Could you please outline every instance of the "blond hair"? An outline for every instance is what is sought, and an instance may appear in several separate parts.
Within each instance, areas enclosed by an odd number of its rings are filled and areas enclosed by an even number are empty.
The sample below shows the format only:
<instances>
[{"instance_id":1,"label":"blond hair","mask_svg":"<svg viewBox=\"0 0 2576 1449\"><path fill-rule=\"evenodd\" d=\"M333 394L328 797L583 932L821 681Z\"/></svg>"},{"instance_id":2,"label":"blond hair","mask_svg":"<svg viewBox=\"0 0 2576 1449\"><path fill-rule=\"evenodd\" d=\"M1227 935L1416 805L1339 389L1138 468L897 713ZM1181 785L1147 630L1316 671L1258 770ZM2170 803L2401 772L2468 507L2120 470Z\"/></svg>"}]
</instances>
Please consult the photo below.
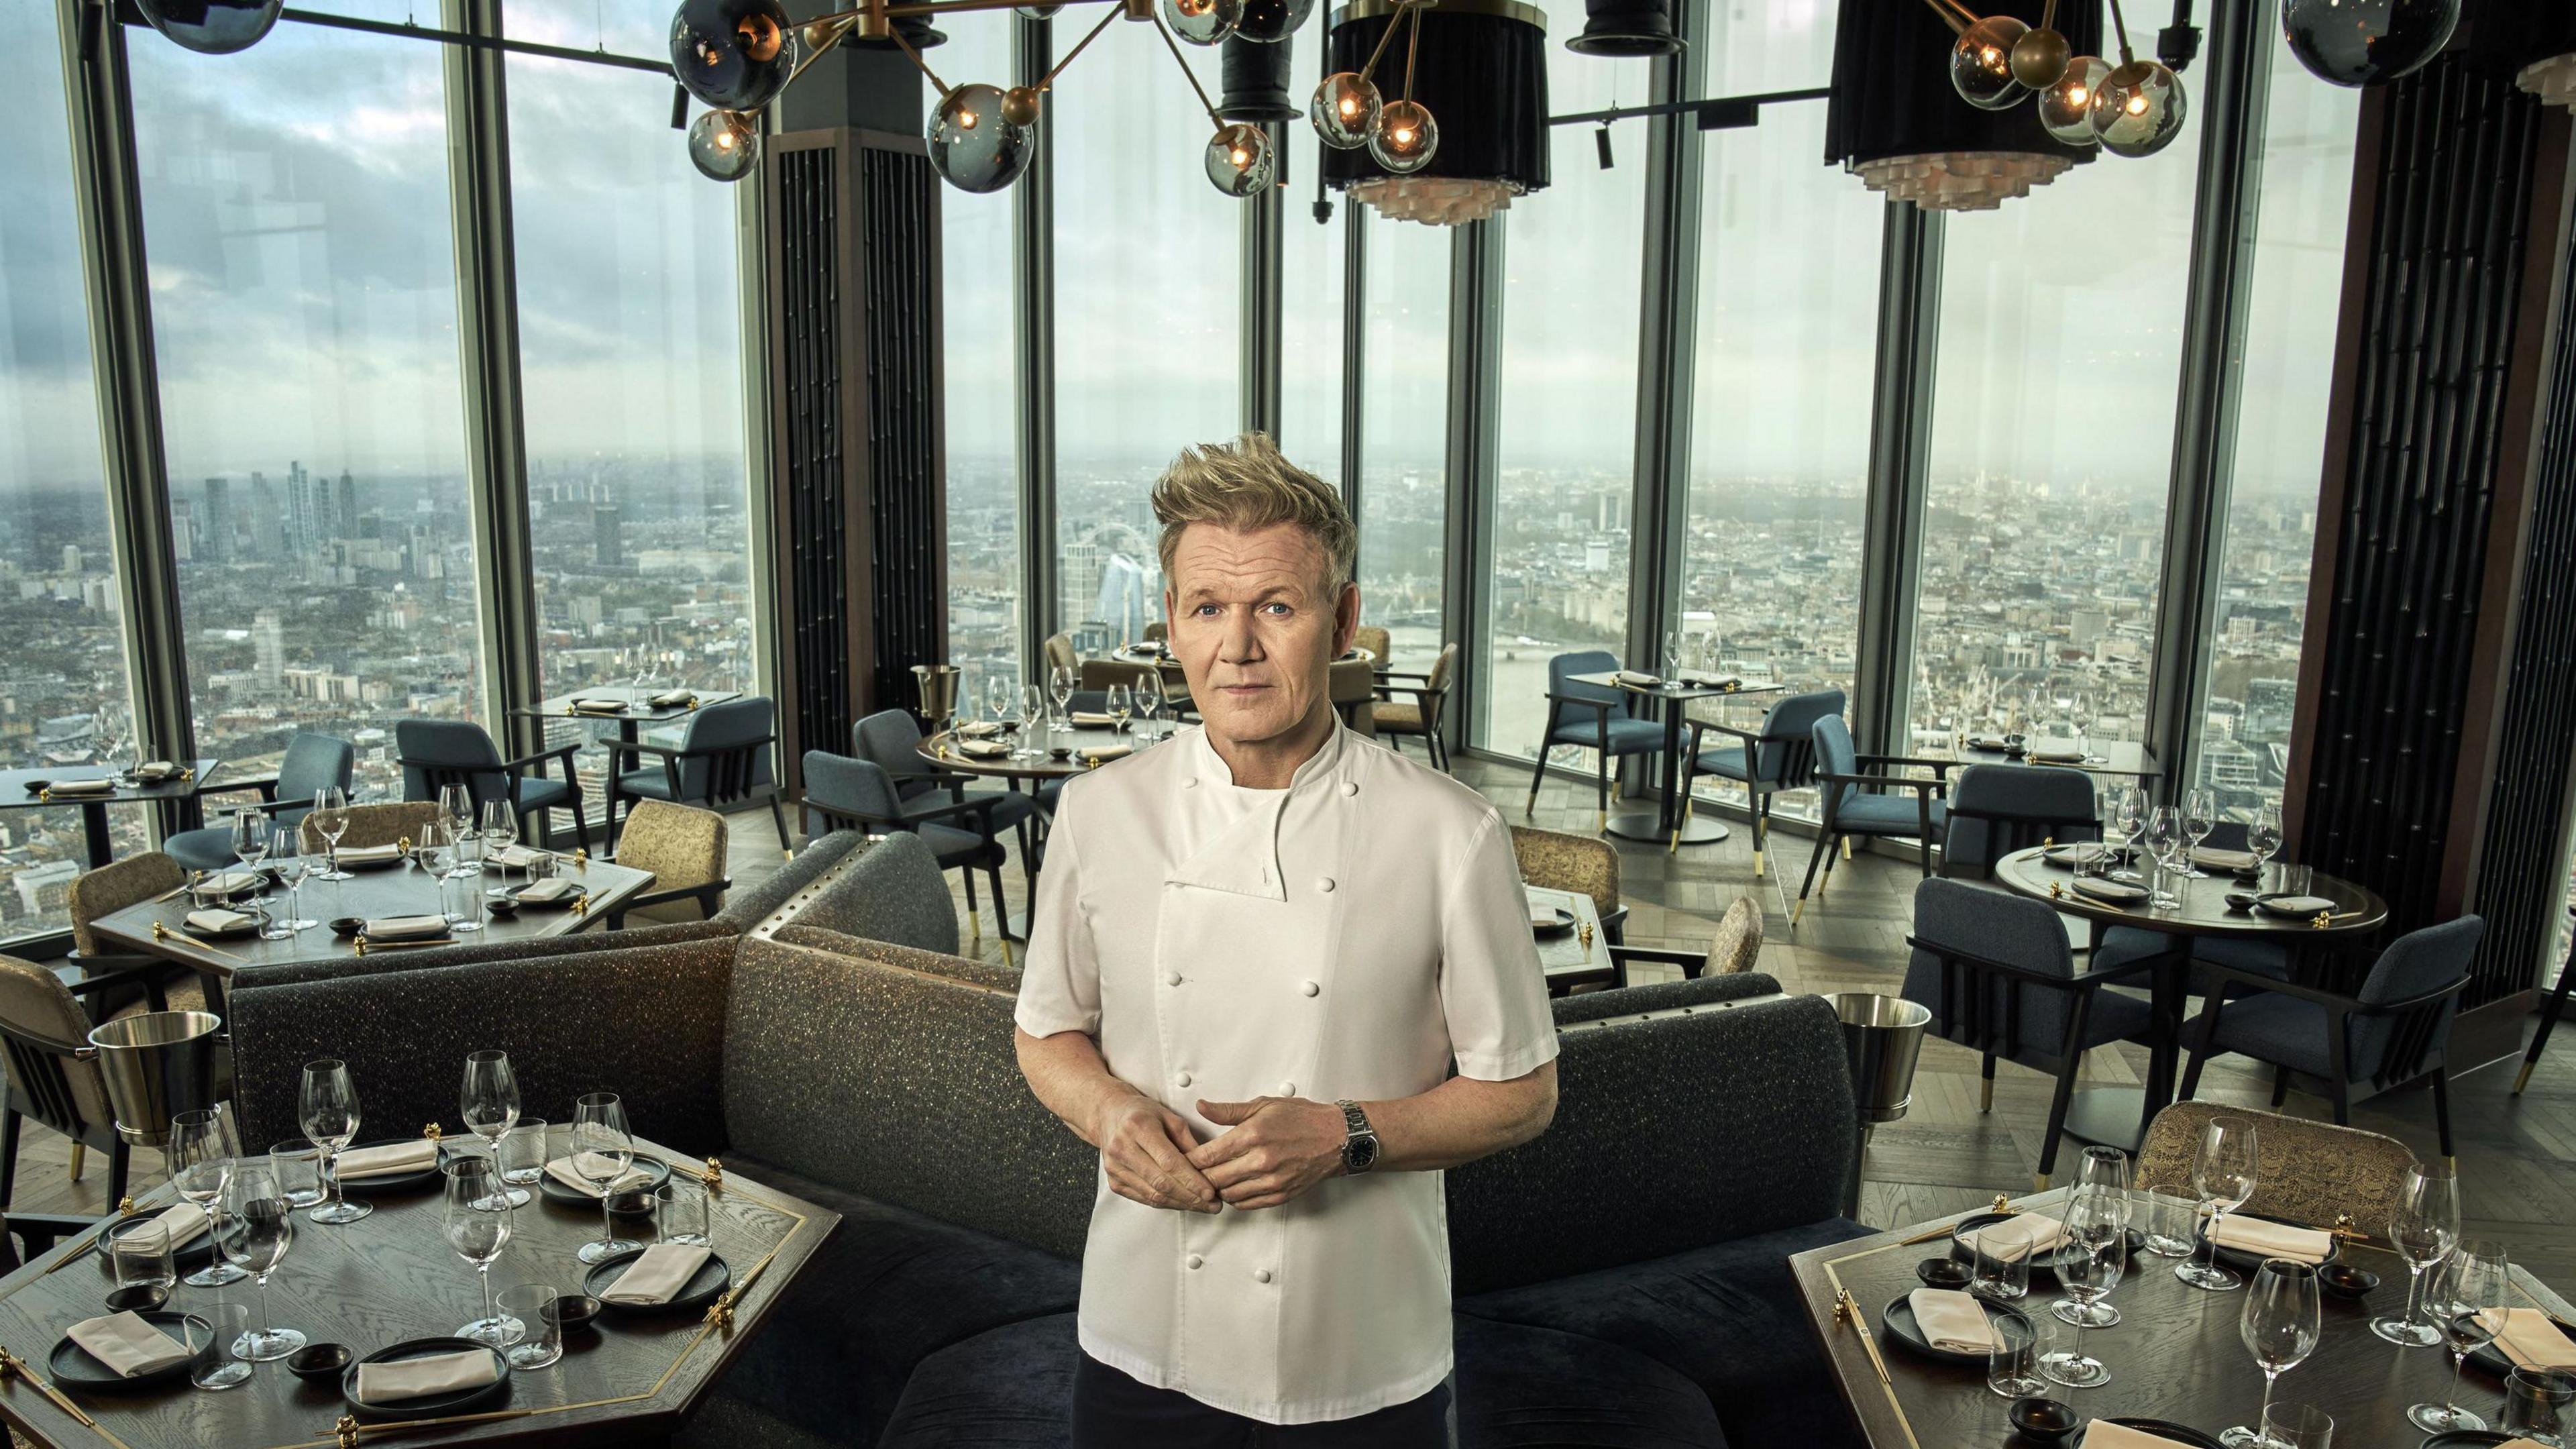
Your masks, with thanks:
<instances>
[{"instance_id":1,"label":"blond hair","mask_svg":"<svg viewBox=\"0 0 2576 1449\"><path fill-rule=\"evenodd\" d=\"M1200 444L1184 449L1156 483L1151 502L1162 528L1158 550L1165 579L1170 580L1181 535L1189 524L1206 523L1237 531L1254 531L1284 522L1304 530L1327 555L1326 593L1336 596L1354 577L1358 530L1339 494L1316 476L1288 461L1265 432L1244 433L1231 444Z\"/></svg>"}]
</instances>

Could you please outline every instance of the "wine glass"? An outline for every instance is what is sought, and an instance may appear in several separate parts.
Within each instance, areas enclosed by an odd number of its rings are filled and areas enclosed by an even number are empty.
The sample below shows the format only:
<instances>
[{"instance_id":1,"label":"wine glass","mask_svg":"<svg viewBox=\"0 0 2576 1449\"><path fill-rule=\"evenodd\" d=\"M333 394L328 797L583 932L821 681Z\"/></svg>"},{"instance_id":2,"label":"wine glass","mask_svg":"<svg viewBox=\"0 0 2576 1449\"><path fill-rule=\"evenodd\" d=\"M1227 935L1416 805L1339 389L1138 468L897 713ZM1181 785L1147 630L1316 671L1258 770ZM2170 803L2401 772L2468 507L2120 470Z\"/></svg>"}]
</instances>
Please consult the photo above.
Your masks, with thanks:
<instances>
[{"instance_id":1,"label":"wine glass","mask_svg":"<svg viewBox=\"0 0 2576 1449\"><path fill-rule=\"evenodd\" d=\"M628 1172L635 1154L619 1095L612 1093L591 1093L577 1099L571 1137L571 1169L599 1190L603 1221L603 1240L582 1245L576 1254L581 1262L592 1265L634 1249L639 1245L618 1238L607 1207L611 1187Z\"/></svg>"},{"instance_id":2,"label":"wine glass","mask_svg":"<svg viewBox=\"0 0 2576 1449\"><path fill-rule=\"evenodd\" d=\"M307 1137L323 1150L323 1170L330 1187L330 1198L309 1211L310 1221L327 1225L343 1225L365 1219L373 1210L372 1203L347 1201L335 1167L336 1156L354 1139L361 1121L359 1099L346 1063L338 1059L319 1059L304 1066L299 1095L299 1123Z\"/></svg>"},{"instance_id":3,"label":"wine glass","mask_svg":"<svg viewBox=\"0 0 2576 1449\"><path fill-rule=\"evenodd\" d=\"M307 818L326 844L326 868L313 876L315 880L344 881L353 877L338 867L336 860L337 845L349 822L347 793L336 785L326 785L317 790Z\"/></svg>"},{"instance_id":4,"label":"wine glass","mask_svg":"<svg viewBox=\"0 0 2576 1449\"><path fill-rule=\"evenodd\" d=\"M1075 689L1075 675L1072 669L1059 665L1050 670L1048 681L1048 691L1054 705L1053 720L1069 723L1069 703Z\"/></svg>"},{"instance_id":5,"label":"wine glass","mask_svg":"<svg viewBox=\"0 0 2576 1449\"><path fill-rule=\"evenodd\" d=\"M1126 722L1132 713L1132 703L1128 686L1121 684L1113 684L1107 689L1105 698L1106 710L1113 720L1113 736L1123 730Z\"/></svg>"},{"instance_id":6,"label":"wine glass","mask_svg":"<svg viewBox=\"0 0 2576 1449\"><path fill-rule=\"evenodd\" d=\"M2144 838L2150 858L2168 878L2173 874L2173 864L2183 849L2186 838L2180 814L2173 806L2157 806L2149 813ZM2170 889L2157 889L2151 884L2154 893L2151 902L2155 907L2170 908L2180 905L2180 896Z\"/></svg>"},{"instance_id":7,"label":"wine glass","mask_svg":"<svg viewBox=\"0 0 2576 1449\"><path fill-rule=\"evenodd\" d=\"M2079 689L2071 695L2068 707L2068 720L2073 734L2074 750L2086 763L2095 760L2090 747L2088 725L2094 718L2086 692Z\"/></svg>"},{"instance_id":8,"label":"wine glass","mask_svg":"<svg viewBox=\"0 0 2576 1449\"><path fill-rule=\"evenodd\" d=\"M308 876L311 861L300 852L299 827L278 823L272 827L269 839L268 867L277 882L288 890L288 899L285 918L277 924L277 934L270 939L284 939L298 932L314 928L320 922L300 917L300 885Z\"/></svg>"},{"instance_id":9,"label":"wine glass","mask_svg":"<svg viewBox=\"0 0 2576 1449\"><path fill-rule=\"evenodd\" d=\"M2073 1388L2100 1387L2111 1380L2107 1366L2081 1352L2082 1334L2093 1309L2119 1284L2127 1265L2125 1201L2105 1191L2079 1191L2066 1217L2067 1242L2058 1259L2056 1273L2061 1286L2078 1307L2076 1313L2060 1315L2075 1326L2066 1348L2043 1356L2040 1371L2048 1380Z\"/></svg>"},{"instance_id":10,"label":"wine glass","mask_svg":"<svg viewBox=\"0 0 2576 1449\"><path fill-rule=\"evenodd\" d=\"M2456 1175L2447 1163L2428 1162L2409 1167L2387 1229L2392 1248L2410 1267L2410 1283L2403 1313L2373 1318L2370 1327L2379 1337L2404 1347L2431 1346L2441 1341L2439 1332L2426 1321L2420 1305L2426 1270L2445 1260L2459 1241L2461 1209Z\"/></svg>"},{"instance_id":11,"label":"wine glass","mask_svg":"<svg viewBox=\"0 0 2576 1449\"><path fill-rule=\"evenodd\" d=\"M2286 1259L2269 1258L2255 1271L2238 1323L2242 1341L2265 1376L2264 1399L2253 1424L2265 1424L2278 1376L2304 1361L2317 1348L2321 1335L2321 1304L2316 1267ZM2269 1442L2258 1427L2231 1427L2218 1436L2229 1449L2267 1449Z\"/></svg>"},{"instance_id":12,"label":"wine glass","mask_svg":"<svg viewBox=\"0 0 2576 1449\"><path fill-rule=\"evenodd\" d=\"M185 1111L172 1116L167 1160L172 1186L180 1197L207 1215L210 1233L240 1149L228 1114L217 1109ZM180 1280L191 1286L218 1288L248 1275L216 1256L209 1264Z\"/></svg>"},{"instance_id":13,"label":"wine glass","mask_svg":"<svg viewBox=\"0 0 2576 1449\"><path fill-rule=\"evenodd\" d=\"M274 1168L263 1161L237 1161L223 1191L221 1216L216 1229L222 1256L251 1275L260 1292L260 1327L233 1345L237 1356L255 1363L283 1358L305 1346L307 1339L299 1330L273 1328L265 1291L269 1277L280 1264L294 1241L293 1214Z\"/></svg>"},{"instance_id":14,"label":"wine glass","mask_svg":"<svg viewBox=\"0 0 2576 1449\"><path fill-rule=\"evenodd\" d=\"M271 828L267 816L252 807L243 807L235 811L231 821L229 844L240 864L256 878L270 851ZM274 920L261 893L265 888L264 882L254 884L250 905L260 918L259 937L266 940L283 940L293 937L294 928Z\"/></svg>"},{"instance_id":15,"label":"wine glass","mask_svg":"<svg viewBox=\"0 0 2576 1449\"><path fill-rule=\"evenodd\" d=\"M2188 840L2188 850L2198 850L2205 839L2214 830L2217 819L2215 793L2207 787L2196 787L2187 792L2182 812L2183 829ZM2189 878L2199 879L2207 877L2185 856L2182 874Z\"/></svg>"},{"instance_id":16,"label":"wine glass","mask_svg":"<svg viewBox=\"0 0 2576 1449\"><path fill-rule=\"evenodd\" d=\"M521 1109L520 1091L507 1053L499 1050L478 1050L467 1055L460 1095L460 1115L466 1126L485 1142L487 1154L497 1166L501 1141L517 1122ZM525 1206L531 1196L523 1189L505 1186L500 1189L509 1195L509 1207Z\"/></svg>"},{"instance_id":17,"label":"wine glass","mask_svg":"<svg viewBox=\"0 0 2576 1449\"><path fill-rule=\"evenodd\" d=\"M997 672L986 680L986 694L991 716L1006 734L1011 732L1015 723L1014 714L1020 695L1019 686L1010 676Z\"/></svg>"},{"instance_id":18,"label":"wine glass","mask_svg":"<svg viewBox=\"0 0 2576 1449\"><path fill-rule=\"evenodd\" d=\"M2238 1277L2215 1263L2216 1240L2223 1217L2251 1197L2257 1184L2258 1136L2254 1122L2246 1119L2215 1117L2208 1121L2192 1165L2192 1186L2211 1214L2206 1231L2209 1244L2209 1260L2205 1265L2196 1256L2175 1267L2175 1275L2187 1284L2213 1291L2230 1291L2242 1285Z\"/></svg>"},{"instance_id":19,"label":"wine glass","mask_svg":"<svg viewBox=\"0 0 2576 1449\"><path fill-rule=\"evenodd\" d=\"M445 1164L444 1236L451 1249L477 1269L483 1297L483 1314L457 1330L457 1336L499 1348L507 1347L525 1335L526 1325L497 1312L489 1272L512 1236L513 1211L492 1159L465 1156Z\"/></svg>"},{"instance_id":20,"label":"wine glass","mask_svg":"<svg viewBox=\"0 0 2576 1449\"><path fill-rule=\"evenodd\" d=\"M2135 882L2144 879L2131 863L2149 816L2148 795L2142 784L2132 781L2117 792L2113 807L2113 822L2122 834L2123 866L2111 874L2114 879Z\"/></svg>"},{"instance_id":21,"label":"wine glass","mask_svg":"<svg viewBox=\"0 0 2576 1449\"><path fill-rule=\"evenodd\" d=\"M1144 724L1151 725L1157 719L1163 702L1160 673L1158 668L1141 673L1134 682L1131 689L1137 716Z\"/></svg>"},{"instance_id":22,"label":"wine glass","mask_svg":"<svg viewBox=\"0 0 2576 1449\"><path fill-rule=\"evenodd\" d=\"M1033 731L1043 729L1048 719L1046 690L1035 684L1020 686L1020 717L1022 721L1018 747L1012 751L1013 758L1032 758L1042 752L1033 738Z\"/></svg>"},{"instance_id":23,"label":"wine glass","mask_svg":"<svg viewBox=\"0 0 2576 1449\"><path fill-rule=\"evenodd\" d=\"M1678 683L1682 667L1683 636L1678 630L1668 630L1663 637L1662 671L1663 677L1668 683Z\"/></svg>"},{"instance_id":24,"label":"wine glass","mask_svg":"<svg viewBox=\"0 0 2576 1449\"><path fill-rule=\"evenodd\" d=\"M2074 1194L2077 1199L2091 1195L2099 1214L2117 1218L2124 1230L2128 1222L2130 1163L2126 1153L2116 1148L2096 1146L2086 1148L2079 1165ZM2083 1302L2070 1297L2053 1301L2050 1311L2062 1321L2088 1328L2105 1328L2117 1325L2122 1319L2117 1309L2103 1301Z\"/></svg>"},{"instance_id":25,"label":"wine glass","mask_svg":"<svg viewBox=\"0 0 2576 1449\"><path fill-rule=\"evenodd\" d=\"M2452 1356L2455 1373L2443 1404L2420 1403L2409 1407L2408 1418L2414 1425L2430 1433L2487 1428L2484 1417L2456 1404L2461 1365L2466 1354L2490 1343L2509 1303L2509 1268L2502 1244L2486 1240L2462 1240L2430 1275L2424 1298L2424 1312Z\"/></svg>"},{"instance_id":26,"label":"wine glass","mask_svg":"<svg viewBox=\"0 0 2576 1449\"><path fill-rule=\"evenodd\" d=\"M482 812L480 830L487 858L498 857L515 845L520 832L515 810L510 801L496 798L486 803ZM506 891L508 880L508 867L505 861L500 865L502 888Z\"/></svg>"},{"instance_id":27,"label":"wine glass","mask_svg":"<svg viewBox=\"0 0 2576 1449\"><path fill-rule=\"evenodd\" d=\"M442 816L451 839L460 842L475 828L475 809L469 789L464 783L454 783L440 787L438 798ZM462 854L461 848L457 856L461 862ZM456 868L451 864L451 873Z\"/></svg>"},{"instance_id":28,"label":"wine glass","mask_svg":"<svg viewBox=\"0 0 2576 1449\"><path fill-rule=\"evenodd\" d=\"M2247 850L2256 858L2256 880L2261 881L2272 857L2278 853L2284 842L2280 802L2267 799L2259 805L2247 832Z\"/></svg>"}]
</instances>

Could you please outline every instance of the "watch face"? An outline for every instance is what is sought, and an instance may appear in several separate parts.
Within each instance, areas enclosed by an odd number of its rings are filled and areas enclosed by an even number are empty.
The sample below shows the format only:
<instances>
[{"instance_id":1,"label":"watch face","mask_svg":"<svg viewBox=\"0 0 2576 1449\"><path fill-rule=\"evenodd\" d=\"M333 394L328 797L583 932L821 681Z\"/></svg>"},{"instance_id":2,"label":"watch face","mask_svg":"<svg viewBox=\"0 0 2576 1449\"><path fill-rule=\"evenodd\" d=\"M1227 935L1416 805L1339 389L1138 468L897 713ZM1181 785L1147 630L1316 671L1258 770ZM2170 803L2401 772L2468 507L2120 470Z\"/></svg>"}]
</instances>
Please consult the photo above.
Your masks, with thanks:
<instances>
[{"instance_id":1,"label":"watch face","mask_svg":"<svg viewBox=\"0 0 2576 1449\"><path fill-rule=\"evenodd\" d=\"M1364 1171L1373 1166L1378 1152L1378 1143L1372 1135L1352 1138L1346 1145L1347 1165L1352 1172Z\"/></svg>"}]
</instances>

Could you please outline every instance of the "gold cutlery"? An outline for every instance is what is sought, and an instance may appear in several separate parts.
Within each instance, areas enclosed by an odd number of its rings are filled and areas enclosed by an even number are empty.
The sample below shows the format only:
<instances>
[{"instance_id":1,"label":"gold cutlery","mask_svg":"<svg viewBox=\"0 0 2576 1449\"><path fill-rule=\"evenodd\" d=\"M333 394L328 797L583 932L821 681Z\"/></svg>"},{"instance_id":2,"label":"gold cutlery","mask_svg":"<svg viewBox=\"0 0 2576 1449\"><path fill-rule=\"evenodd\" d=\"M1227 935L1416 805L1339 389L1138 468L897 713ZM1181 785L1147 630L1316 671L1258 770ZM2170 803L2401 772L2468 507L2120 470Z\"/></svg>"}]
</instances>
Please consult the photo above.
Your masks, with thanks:
<instances>
[{"instance_id":1,"label":"gold cutlery","mask_svg":"<svg viewBox=\"0 0 2576 1449\"><path fill-rule=\"evenodd\" d=\"M1849 1290L1841 1288L1838 1292L1834 1315L1837 1320L1848 1322L1858 1334L1882 1384L1891 1385L1889 1372Z\"/></svg>"},{"instance_id":2,"label":"gold cutlery","mask_svg":"<svg viewBox=\"0 0 2576 1449\"><path fill-rule=\"evenodd\" d=\"M33 1386L57 1407L87 1428L97 1429L97 1422L53 1386L35 1374L29 1364L0 1347L0 1378L15 1376L23 1379Z\"/></svg>"}]
</instances>

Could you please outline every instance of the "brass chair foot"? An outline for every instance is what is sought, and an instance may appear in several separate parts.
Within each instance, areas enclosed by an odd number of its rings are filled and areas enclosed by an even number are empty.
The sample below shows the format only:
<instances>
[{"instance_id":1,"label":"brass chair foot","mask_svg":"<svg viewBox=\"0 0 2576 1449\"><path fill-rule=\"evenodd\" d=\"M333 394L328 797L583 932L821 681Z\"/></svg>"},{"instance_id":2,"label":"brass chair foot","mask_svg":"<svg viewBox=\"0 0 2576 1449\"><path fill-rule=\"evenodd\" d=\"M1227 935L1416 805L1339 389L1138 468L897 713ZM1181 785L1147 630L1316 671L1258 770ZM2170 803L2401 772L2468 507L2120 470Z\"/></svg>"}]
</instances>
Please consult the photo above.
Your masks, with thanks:
<instances>
[{"instance_id":1,"label":"brass chair foot","mask_svg":"<svg viewBox=\"0 0 2576 1449\"><path fill-rule=\"evenodd\" d=\"M975 909L968 912L970 928L970 939L980 940L980 915Z\"/></svg>"},{"instance_id":2,"label":"brass chair foot","mask_svg":"<svg viewBox=\"0 0 2576 1449\"><path fill-rule=\"evenodd\" d=\"M1596 825L1596 834L1606 833L1606 809L1597 812Z\"/></svg>"},{"instance_id":3,"label":"brass chair foot","mask_svg":"<svg viewBox=\"0 0 2576 1449\"><path fill-rule=\"evenodd\" d=\"M1001 947L1004 964L1008 967L1015 965L1009 939L1006 935L1001 941Z\"/></svg>"},{"instance_id":4,"label":"brass chair foot","mask_svg":"<svg viewBox=\"0 0 2576 1449\"><path fill-rule=\"evenodd\" d=\"M70 1177L76 1182L82 1177L85 1167L87 1149L85 1143L75 1142L71 1145L69 1164Z\"/></svg>"},{"instance_id":5,"label":"brass chair foot","mask_svg":"<svg viewBox=\"0 0 2576 1449\"><path fill-rule=\"evenodd\" d=\"M1765 868L1765 853L1758 847L1753 853L1753 874L1757 880L1764 878Z\"/></svg>"},{"instance_id":6,"label":"brass chair foot","mask_svg":"<svg viewBox=\"0 0 2576 1449\"><path fill-rule=\"evenodd\" d=\"M1853 858L1851 839L1846 835L1839 842L1841 858L1847 861Z\"/></svg>"},{"instance_id":7,"label":"brass chair foot","mask_svg":"<svg viewBox=\"0 0 2576 1449\"><path fill-rule=\"evenodd\" d=\"M2046 1191L2050 1185L2050 1174L2044 1173L2034 1173L2034 1191Z\"/></svg>"},{"instance_id":8,"label":"brass chair foot","mask_svg":"<svg viewBox=\"0 0 2576 1449\"><path fill-rule=\"evenodd\" d=\"M2458 1160L2455 1154L2446 1154L2444 1158L2446 1166L2456 1179L2458 1167Z\"/></svg>"},{"instance_id":9,"label":"brass chair foot","mask_svg":"<svg viewBox=\"0 0 2576 1449\"><path fill-rule=\"evenodd\" d=\"M1534 819L1534 813L1538 790L1534 786L1529 795L1525 807L1525 818Z\"/></svg>"},{"instance_id":10,"label":"brass chair foot","mask_svg":"<svg viewBox=\"0 0 2576 1449\"><path fill-rule=\"evenodd\" d=\"M1981 1078L1981 1095L1979 1112L1984 1113L1990 1112L1992 1107L1994 1088L1994 1080L1990 1078Z\"/></svg>"},{"instance_id":11,"label":"brass chair foot","mask_svg":"<svg viewBox=\"0 0 2576 1449\"><path fill-rule=\"evenodd\" d=\"M2516 1078L2511 1094L2518 1096L2525 1090L2536 1063L2526 1059Z\"/></svg>"},{"instance_id":12,"label":"brass chair foot","mask_svg":"<svg viewBox=\"0 0 2576 1449\"><path fill-rule=\"evenodd\" d=\"M1807 903L1807 897L1802 894L1791 913L1791 925L1793 929L1799 922L1802 917L1804 908Z\"/></svg>"}]
</instances>

